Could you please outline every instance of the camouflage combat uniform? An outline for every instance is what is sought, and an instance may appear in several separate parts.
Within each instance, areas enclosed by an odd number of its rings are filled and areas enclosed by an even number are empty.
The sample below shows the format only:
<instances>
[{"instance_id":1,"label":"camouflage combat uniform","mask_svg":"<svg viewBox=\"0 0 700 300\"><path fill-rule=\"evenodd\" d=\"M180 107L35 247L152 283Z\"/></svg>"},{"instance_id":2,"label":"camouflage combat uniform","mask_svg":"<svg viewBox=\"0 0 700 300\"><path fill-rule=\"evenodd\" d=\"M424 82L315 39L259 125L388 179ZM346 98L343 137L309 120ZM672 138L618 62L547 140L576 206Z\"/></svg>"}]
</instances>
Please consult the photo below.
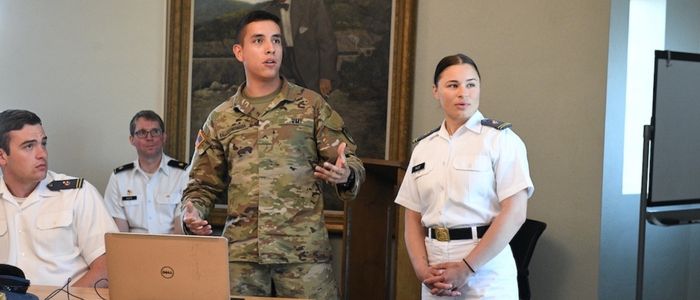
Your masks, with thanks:
<instances>
[{"instance_id":1,"label":"camouflage combat uniform","mask_svg":"<svg viewBox=\"0 0 700 300\"><path fill-rule=\"evenodd\" d=\"M354 173L354 183L349 190L338 189L340 199L347 200L354 198L365 175L363 164L354 154L356 145L344 127L342 118L316 93L283 80L281 89L263 113L255 112L252 104L242 95L243 84L236 94L211 112L198 135L189 183L184 192L183 201L191 200L202 217L206 217L218 197L226 197L228 205L228 214L224 235L230 242L230 260L263 264L283 264L328 262L332 254L323 218L323 201L318 179L313 176L313 166L325 161L336 162L337 148L342 142L346 143L347 164Z\"/></svg>"}]
</instances>

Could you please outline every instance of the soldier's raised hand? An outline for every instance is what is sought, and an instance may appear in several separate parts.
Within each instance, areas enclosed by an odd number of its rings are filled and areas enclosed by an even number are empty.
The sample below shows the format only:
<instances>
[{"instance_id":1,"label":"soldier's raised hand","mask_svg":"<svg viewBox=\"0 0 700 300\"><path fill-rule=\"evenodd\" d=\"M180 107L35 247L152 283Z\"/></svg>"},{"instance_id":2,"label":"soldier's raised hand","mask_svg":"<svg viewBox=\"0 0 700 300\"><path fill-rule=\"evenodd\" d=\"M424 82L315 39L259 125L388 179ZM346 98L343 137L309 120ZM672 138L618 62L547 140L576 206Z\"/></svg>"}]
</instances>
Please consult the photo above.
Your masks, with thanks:
<instances>
[{"instance_id":1,"label":"soldier's raised hand","mask_svg":"<svg viewBox=\"0 0 700 300\"><path fill-rule=\"evenodd\" d=\"M211 235L212 231L211 225L205 220L202 219L198 211L196 210L191 202L187 201L185 204L185 209L183 215L183 221L190 232L196 235Z\"/></svg>"},{"instance_id":2,"label":"soldier's raised hand","mask_svg":"<svg viewBox=\"0 0 700 300\"><path fill-rule=\"evenodd\" d=\"M344 142L338 146L338 156L334 165L328 162L324 162L323 165L319 165L315 166L314 176L325 181L329 183L336 184L341 184L347 182L348 178L350 174L350 170L346 162L346 157L345 153L346 143Z\"/></svg>"}]
</instances>

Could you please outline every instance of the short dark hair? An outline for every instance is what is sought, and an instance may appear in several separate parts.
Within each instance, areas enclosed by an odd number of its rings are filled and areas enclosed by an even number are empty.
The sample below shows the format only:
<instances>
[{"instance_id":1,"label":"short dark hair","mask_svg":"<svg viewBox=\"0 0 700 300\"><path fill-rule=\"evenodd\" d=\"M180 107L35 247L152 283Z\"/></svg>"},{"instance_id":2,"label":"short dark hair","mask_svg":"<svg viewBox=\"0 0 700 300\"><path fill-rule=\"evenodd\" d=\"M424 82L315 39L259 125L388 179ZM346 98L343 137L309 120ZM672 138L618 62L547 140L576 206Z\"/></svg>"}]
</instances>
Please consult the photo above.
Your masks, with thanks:
<instances>
[{"instance_id":1,"label":"short dark hair","mask_svg":"<svg viewBox=\"0 0 700 300\"><path fill-rule=\"evenodd\" d=\"M26 125L42 125L41 120L35 113L25 110L8 109L0 113L0 149L4 150L9 156L10 152L9 143L10 142L9 133L10 131L21 130Z\"/></svg>"},{"instance_id":2,"label":"short dark hair","mask_svg":"<svg viewBox=\"0 0 700 300\"><path fill-rule=\"evenodd\" d=\"M237 25L236 30L236 37L237 43L242 44L242 39L244 34L244 30L247 25L253 22L262 21L274 21L277 25L281 27L281 23L280 18L273 14L269 12L261 10L255 10L250 12L244 16L242 18Z\"/></svg>"},{"instance_id":3,"label":"short dark hair","mask_svg":"<svg viewBox=\"0 0 700 300\"><path fill-rule=\"evenodd\" d=\"M164 123L162 119L158 114L151 110L141 110L134 115L130 122L130 135L133 136L135 132L136 122L139 118L143 118L150 121L157 121L159 124L160 128L162 132L165 132L165 127Z\"/></svg>"},{"instance_id":4,"label":"short dark hair","mask_svg":"<svg viewBox=\"0 0 700 300\"><path fill-rule=\"evenodd\" d=\"M439 78L442 72L447 68L453 65L464 64L468 64L474 67L480 80L481 76L477 66L473 59L464 54L458 53L458 54L447 56L440 60L436 67L434 75L434 84L437 86Z\"/></svg>"}]
</instances>

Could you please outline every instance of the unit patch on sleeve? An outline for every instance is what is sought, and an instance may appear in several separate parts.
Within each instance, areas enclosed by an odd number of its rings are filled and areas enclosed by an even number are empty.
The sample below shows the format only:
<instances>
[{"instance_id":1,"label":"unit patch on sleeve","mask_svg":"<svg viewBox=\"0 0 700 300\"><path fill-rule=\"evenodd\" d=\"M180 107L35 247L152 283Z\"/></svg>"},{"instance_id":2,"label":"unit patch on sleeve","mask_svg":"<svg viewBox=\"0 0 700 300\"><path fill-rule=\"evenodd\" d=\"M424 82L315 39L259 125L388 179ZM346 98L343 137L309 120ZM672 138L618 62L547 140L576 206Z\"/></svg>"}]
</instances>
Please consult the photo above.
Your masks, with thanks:
<instances>
[{"instance_id":1,"label":"unit patch on sleeve","mask_svg":"<svg viewBox=\"0 0 700 300\"><path fill-rule=\"evenodd\" d=\"M203 142L207 140L207 139L203 131L203 130L200 129L198 132L195 142L195 149L199 149L200 145L202 145Z\"/></svg>"}]
</instances>

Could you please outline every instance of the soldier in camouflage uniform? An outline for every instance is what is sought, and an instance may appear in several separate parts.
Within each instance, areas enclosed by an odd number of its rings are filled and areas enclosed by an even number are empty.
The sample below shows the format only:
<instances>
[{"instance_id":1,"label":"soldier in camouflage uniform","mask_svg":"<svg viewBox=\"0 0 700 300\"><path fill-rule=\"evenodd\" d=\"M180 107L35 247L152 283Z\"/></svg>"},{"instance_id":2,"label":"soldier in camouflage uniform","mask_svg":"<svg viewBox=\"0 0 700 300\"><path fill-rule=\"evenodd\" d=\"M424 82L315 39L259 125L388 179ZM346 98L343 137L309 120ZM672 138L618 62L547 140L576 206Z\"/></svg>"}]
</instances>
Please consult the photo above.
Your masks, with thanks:
<instances>
[{"instance_id":1,"label":"soldier in camouflage uniform","mask_svg":"<svg viewBox=\"0 0 700 300\"><path fill-rule=\"evenodd\" d=\"M239 26L238 43L233 48L235 57L244 64L247 81L240 86L236 94L211 112L198 135L189 183L183 198L183 220L188 232L201 235L211 234L211 228L205 219L218 197L227 197L228 215L224 233L230 242L230 255L231 293L242 295L270 295L272 281L278 296L320 299L338 299L338 294L330 263L331 249L323 218L323 199L319 184L321 180L335 185L340 198L347 201L354 198L365 175L362 163L355 155L356 145L344 127L343 119L316 92L290 83L278 74L282 58L281 36L278 18L266 12L254 11L244 17Z\"/></svg>"}]
</instances>

